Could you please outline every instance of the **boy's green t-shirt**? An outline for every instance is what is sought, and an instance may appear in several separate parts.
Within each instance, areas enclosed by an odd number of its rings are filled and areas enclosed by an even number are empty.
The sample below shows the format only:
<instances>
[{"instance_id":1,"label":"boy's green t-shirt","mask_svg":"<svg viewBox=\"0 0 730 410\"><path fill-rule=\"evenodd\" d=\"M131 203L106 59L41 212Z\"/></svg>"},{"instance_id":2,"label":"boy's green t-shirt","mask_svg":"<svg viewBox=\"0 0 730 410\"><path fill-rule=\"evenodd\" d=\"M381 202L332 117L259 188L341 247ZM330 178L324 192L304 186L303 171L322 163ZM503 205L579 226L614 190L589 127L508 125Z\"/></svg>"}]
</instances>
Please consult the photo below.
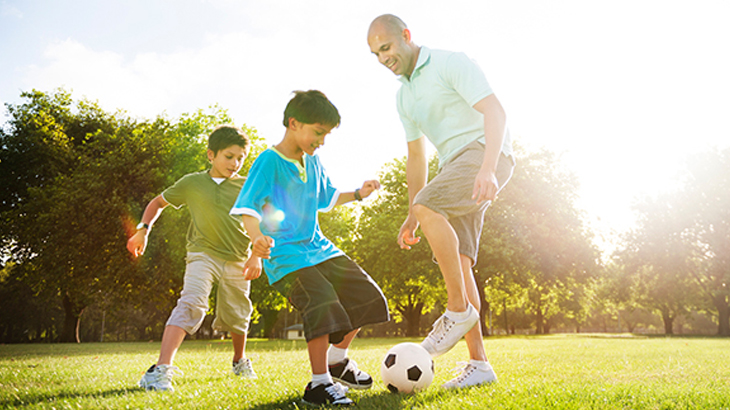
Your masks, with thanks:
<instances>
[{"instance_id":1,"label":"boy's green t-shirt","mask_svg":"<svg viewBox=\"0 0 730 410\"><path fill-rule=\"evenodd\" d=\"M247 259L250 240L246 234L241 220L233 217L229 213L246 179L236 174L232 177L224 180L219 184L212 179L207 171L203 171L186 175L162 193L162 197L176 209L184 205L188 206L192 220L187 235L187 252L204 252L228 261L241 261Z\"/></svg>"}]
</instances>

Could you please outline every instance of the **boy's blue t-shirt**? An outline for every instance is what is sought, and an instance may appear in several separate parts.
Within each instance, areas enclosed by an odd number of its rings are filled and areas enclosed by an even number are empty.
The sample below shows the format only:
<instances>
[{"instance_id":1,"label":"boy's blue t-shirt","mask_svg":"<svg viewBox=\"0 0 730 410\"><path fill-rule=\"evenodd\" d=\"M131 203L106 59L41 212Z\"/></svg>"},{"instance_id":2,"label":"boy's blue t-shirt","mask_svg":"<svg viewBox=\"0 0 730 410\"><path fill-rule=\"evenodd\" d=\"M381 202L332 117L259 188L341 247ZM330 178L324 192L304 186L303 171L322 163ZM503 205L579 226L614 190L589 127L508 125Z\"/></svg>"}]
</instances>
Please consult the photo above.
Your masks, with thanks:
<instances>
[{"instance_id":1,"label":"boy's blue t-shirt","mask_svg":"<svg viewBox=\"0 0 730 410\"><path fill-rule=\"evenodd\" d=\"M323 235L318 224L318 212L332 210L339 196L339 191L333 187L317 155L311 156L304 154L303 159L303 166L296 160L287 158L271 147L259 155L250 169L247 179L230 213L234 215L249 215L258 219L262 233L273 238L275 242L269 259L263 259L264 270L270 283L274 283L288 274L307 267L313 266L338 256L345 254Z\"/></svg>"}]
</instances>

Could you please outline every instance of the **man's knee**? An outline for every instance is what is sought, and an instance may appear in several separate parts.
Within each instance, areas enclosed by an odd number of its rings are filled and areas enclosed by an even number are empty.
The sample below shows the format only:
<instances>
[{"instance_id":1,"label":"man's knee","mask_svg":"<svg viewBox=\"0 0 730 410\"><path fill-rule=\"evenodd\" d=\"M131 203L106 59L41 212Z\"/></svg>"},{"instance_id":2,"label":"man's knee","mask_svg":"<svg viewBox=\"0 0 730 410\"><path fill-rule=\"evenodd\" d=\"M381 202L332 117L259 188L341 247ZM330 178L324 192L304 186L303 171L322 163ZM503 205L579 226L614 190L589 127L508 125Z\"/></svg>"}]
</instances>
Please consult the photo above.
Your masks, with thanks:
<instances>
[{"instance_id":1,"label":"man's knee","mask_svg":"<svg viewBox=\"0 0 730 410\"><path fill-rule=\"evenodd\" d=\"M441 215L429 208L421 204L415 204L412 208L414 214L421 225L430 218L439 217Z\"/></svg>"}]
</instances>

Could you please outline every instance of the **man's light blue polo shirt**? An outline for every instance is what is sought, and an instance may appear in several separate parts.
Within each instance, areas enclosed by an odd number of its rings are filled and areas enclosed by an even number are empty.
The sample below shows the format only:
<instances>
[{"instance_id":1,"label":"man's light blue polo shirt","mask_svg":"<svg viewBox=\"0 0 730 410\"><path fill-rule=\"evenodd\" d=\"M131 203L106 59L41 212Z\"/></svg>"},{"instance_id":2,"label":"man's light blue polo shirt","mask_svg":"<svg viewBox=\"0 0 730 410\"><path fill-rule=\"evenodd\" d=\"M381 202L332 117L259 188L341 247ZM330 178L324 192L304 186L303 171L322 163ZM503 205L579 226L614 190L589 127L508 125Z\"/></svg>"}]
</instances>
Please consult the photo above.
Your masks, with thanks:
<instances>
[{"instance_id":1,"label":"man's light blue polo shirt","mask_svg":"<svg viewBox=\"0 0 730 410\"><path fill-rule=\"evenodd\" d=\"M286 157L274 148L270 148L261 153L254 162L249 172L248 178L229 214L236 215L249 215L259 220L259 226L263 234L272 237L275 242L271 250L270 259L263 259L264 270L269 280L273 284L288 274L301 269L312 266L344 254L328 239L322 233L318 223L318 211L326 212L334 207L339 196L339 191L333 187L317 155L311 156L305 154L302 159L304 164Z\"/></svg>"},{"instance_id":2,"label":"man's light blue polo shirt","mask_svg":"<svg viewBox=\"0 0 730 410\"><path fill-rule=\"evenodd\" d=\"M459 151L471 142L479 139L484 142L484 124L483 115L474 109L473 105L493 93L480 67L463 53L432 49L422 46L413 72L409 79L406 75L398 77L402 84L397 94L397 108L406 133L407 142L417 140L425 134L435 147L438 153L441 167ZM502 151L506 156L512 156L512 146L509 131L505 129Z\"/></svg>"}]
</instances>

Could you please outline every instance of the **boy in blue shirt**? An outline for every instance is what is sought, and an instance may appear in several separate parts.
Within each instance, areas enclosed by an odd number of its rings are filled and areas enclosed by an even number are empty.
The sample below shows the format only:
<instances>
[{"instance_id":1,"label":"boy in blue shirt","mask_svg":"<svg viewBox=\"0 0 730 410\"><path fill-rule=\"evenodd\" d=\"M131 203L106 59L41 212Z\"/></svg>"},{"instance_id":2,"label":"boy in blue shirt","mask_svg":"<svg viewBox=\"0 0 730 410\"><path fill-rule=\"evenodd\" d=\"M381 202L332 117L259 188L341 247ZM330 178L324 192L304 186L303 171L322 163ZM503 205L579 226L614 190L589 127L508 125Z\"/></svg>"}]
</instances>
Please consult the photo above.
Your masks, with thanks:
<instances>
[{"instance_id":1,"label":"boy in blue shirt","mask_svg":"<svg viewBox=\"0 0 730 410\"><path fill-rule=\"evenodd\" d=\"M252 257L245 263L244 278L253 280L261 275L261 263L270 283L301 312L313 376L305 390L303 401L309 404L352 405L353 401L345 396L346 390L340 383L354 389L366 389L372 386L372 378L358 369L356 363L347 357L347 349L362 325L389 321L387 302L377 284L355 263L322 234L317 219L318 212L327 211L338 205L367 197L380 186L377 180L366 181L355 192L341 192L333 187L315 151L324 144L325 137L340 123L340 114L324 94L314 89L306 92L298 91L286 107L284 114L285 136L279 144L261 153L252 166L249 176L232 210L231 215L241 215L252 244Z\"/></svg>"}]
</instances>

